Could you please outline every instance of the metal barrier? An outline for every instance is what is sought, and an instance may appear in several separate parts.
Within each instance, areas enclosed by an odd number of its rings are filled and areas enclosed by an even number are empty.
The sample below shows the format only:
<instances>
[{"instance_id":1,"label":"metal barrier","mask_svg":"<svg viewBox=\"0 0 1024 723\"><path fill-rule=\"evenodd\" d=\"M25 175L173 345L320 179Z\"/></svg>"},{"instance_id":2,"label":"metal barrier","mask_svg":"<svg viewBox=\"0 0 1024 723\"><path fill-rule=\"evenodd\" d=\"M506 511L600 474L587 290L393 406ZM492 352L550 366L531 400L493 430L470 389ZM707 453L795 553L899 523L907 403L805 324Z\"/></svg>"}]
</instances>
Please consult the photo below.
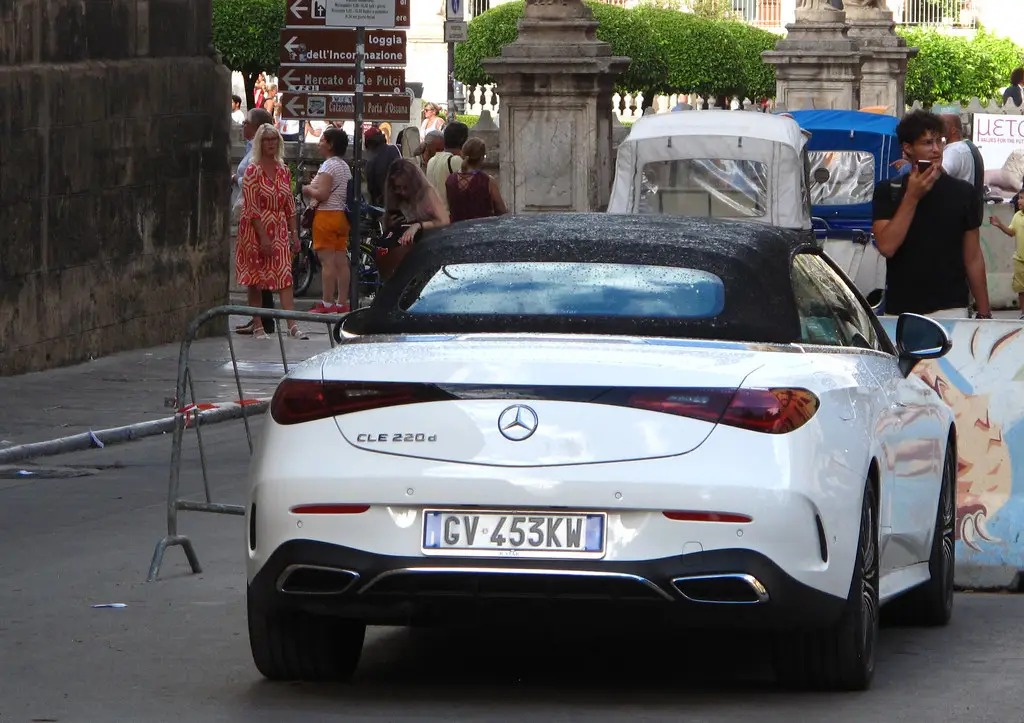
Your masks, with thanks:
<instances>
[{"instance_id":1,"label":"metal barrier","mask_svg":"<svg viewBox=\"0 0 1024 723\"><path fill-rule=\"evenodd\" d=\"M202 437L203 413L210 405L203 404L196 398L194 380L189 366L191 346L201 328L212 319L235 316L270 318L280 321L299 321L326 325L331 348L335 346L336 332L330 328L338 325L346 314L319 314L242 306L226 305L210 309L197 316L189 325L180 348L174 404L175 411L167 504L167 534L157 543L149 570L147 581L156 581L167 548L177 546L182 548L193 573L202 573L191 539L178 532L178 512L185 511L244 516L245 506L214 502L211 497L208 473ZM195 429L203 481L204 501L185 500L181 495L181 476L182 448L185 430L190 426ZM264 413L270 404L267 400L253 400L244 398L232 330L228 328L227 337L241 417L243 421L250 455L253 451L252 433L249 421L250 416ZM284 374L288 373L289 368L281 323L275 323ZM191 398L185 403L186 394Z\"/></svg>"}]
</instances>

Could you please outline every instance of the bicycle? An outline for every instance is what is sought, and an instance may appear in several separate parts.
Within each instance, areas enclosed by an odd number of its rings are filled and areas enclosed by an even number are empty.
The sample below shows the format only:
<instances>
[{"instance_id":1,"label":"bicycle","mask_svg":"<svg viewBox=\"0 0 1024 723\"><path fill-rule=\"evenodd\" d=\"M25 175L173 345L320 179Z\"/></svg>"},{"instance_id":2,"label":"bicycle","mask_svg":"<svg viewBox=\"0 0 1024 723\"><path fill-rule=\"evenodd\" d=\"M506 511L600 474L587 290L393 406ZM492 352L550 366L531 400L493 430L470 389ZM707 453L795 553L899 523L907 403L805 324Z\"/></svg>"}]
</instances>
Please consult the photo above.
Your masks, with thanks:
<instances>
[{"instance_id":1,"label":"bicycle","mask_svg":"<svg viewBox=\"0 0 1024 723\"><path fill-rule=\"evenodd\" d=\"M317 273L322 266L313 248L313 241L312 230L303 228L299 222L299 233L300 247L298 251L293 254L292 264L293 280L293 292L295 297L304 297L308 292ZM305 175L305 161L300 161L293 176L296 180L294 192L297 218L301 220L303 214L308 205L307 201L301 192L301 185L306 182Z\"/></svg>"}]
</instances>

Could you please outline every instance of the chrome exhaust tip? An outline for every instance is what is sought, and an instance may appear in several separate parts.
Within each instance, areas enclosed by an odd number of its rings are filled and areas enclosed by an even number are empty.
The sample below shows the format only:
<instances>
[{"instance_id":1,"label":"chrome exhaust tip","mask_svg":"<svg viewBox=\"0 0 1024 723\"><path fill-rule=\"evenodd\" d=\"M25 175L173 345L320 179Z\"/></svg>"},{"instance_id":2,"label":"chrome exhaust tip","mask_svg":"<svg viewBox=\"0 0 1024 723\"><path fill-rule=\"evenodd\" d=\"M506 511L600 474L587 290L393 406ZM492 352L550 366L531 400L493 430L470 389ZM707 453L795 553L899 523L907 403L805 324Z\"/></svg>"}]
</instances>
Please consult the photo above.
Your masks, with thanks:
<instances>
[{"instance_id":1,"label":"chrome exhaust tip","mask_svg":"<svg viewBox=\"0 0 1024 723\"><path fill-rule=\"evenodd\" d=\"M769 594L764 585L752 575L736 573L690 576L679 577L672 580L672 585L683 598L690 602L712 604L761 604L769 601Z\"/></svg>"},{"instance_id":2,"label":"chrome exhaust tip","mask_svg":"<svg viewBox=\"0 0 1024 723\"><path fill-rule=\"evenodd\" d=\"M296 564L287 567L278 578L276 586L279 592L298 595L340 595L349 590L359 579L359 574L353 571L316 565Z\"/></svg>"}]
</instances>

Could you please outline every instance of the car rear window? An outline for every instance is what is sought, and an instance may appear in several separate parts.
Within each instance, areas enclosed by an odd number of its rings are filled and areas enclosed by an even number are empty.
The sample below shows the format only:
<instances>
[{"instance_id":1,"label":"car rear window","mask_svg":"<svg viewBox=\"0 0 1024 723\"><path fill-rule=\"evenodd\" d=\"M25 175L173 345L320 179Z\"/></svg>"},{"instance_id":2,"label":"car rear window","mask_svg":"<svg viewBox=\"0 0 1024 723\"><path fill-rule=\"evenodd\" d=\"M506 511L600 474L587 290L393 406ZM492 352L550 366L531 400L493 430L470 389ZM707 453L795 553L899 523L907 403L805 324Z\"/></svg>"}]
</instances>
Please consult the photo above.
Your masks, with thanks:
<instances>
[{"instance_id":1,"label":"car rear window","mask_svg":"<svg viewBox=\"0 0 1024 723\"><path fill-rule=\"evenodd\" d=\"M442 265L415 293L404 295L398 306L409 314L621 317L677 319L707 319L721 314L726 300L723 280L711 272L696 269L659 266L577 262L485 262Z\"/></svg>"},{"instance_id":2,"label":"car rear window","mask_svg":"<svg viewBox=\"0 0 1024 723\"><path fill-rule=\"evenodd\" d=\"M764 217L767 211L768 193L768 168L765 164L748 160L716 159L681 159L646 163L643 169L644 182L642 186L640 205L642 213L733 219Z\"/></svg>"}]
</instances>

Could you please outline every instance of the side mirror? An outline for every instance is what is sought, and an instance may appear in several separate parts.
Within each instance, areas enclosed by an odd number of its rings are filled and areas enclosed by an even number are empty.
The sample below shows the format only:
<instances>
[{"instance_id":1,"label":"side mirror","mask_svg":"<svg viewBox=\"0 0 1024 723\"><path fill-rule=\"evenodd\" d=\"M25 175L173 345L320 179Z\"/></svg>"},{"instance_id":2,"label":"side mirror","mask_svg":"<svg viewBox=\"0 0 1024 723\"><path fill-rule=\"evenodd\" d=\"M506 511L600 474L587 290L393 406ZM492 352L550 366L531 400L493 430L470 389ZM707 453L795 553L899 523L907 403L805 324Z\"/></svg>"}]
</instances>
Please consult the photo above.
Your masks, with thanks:
<instances>
[{"instance_id":1,"label":"side mirror","mask_svg":"<svg viewBox=\"0 0 1024 723\"><path fill-rule=\"evenodd\" d=\"M898 317L896 332L896 345L898 352L900 369L904 376L908 376L919 360L942 358L952 349L952 342L944 327L933 319L915 314L905 313Z\"/></svg>"}]
</instances>

